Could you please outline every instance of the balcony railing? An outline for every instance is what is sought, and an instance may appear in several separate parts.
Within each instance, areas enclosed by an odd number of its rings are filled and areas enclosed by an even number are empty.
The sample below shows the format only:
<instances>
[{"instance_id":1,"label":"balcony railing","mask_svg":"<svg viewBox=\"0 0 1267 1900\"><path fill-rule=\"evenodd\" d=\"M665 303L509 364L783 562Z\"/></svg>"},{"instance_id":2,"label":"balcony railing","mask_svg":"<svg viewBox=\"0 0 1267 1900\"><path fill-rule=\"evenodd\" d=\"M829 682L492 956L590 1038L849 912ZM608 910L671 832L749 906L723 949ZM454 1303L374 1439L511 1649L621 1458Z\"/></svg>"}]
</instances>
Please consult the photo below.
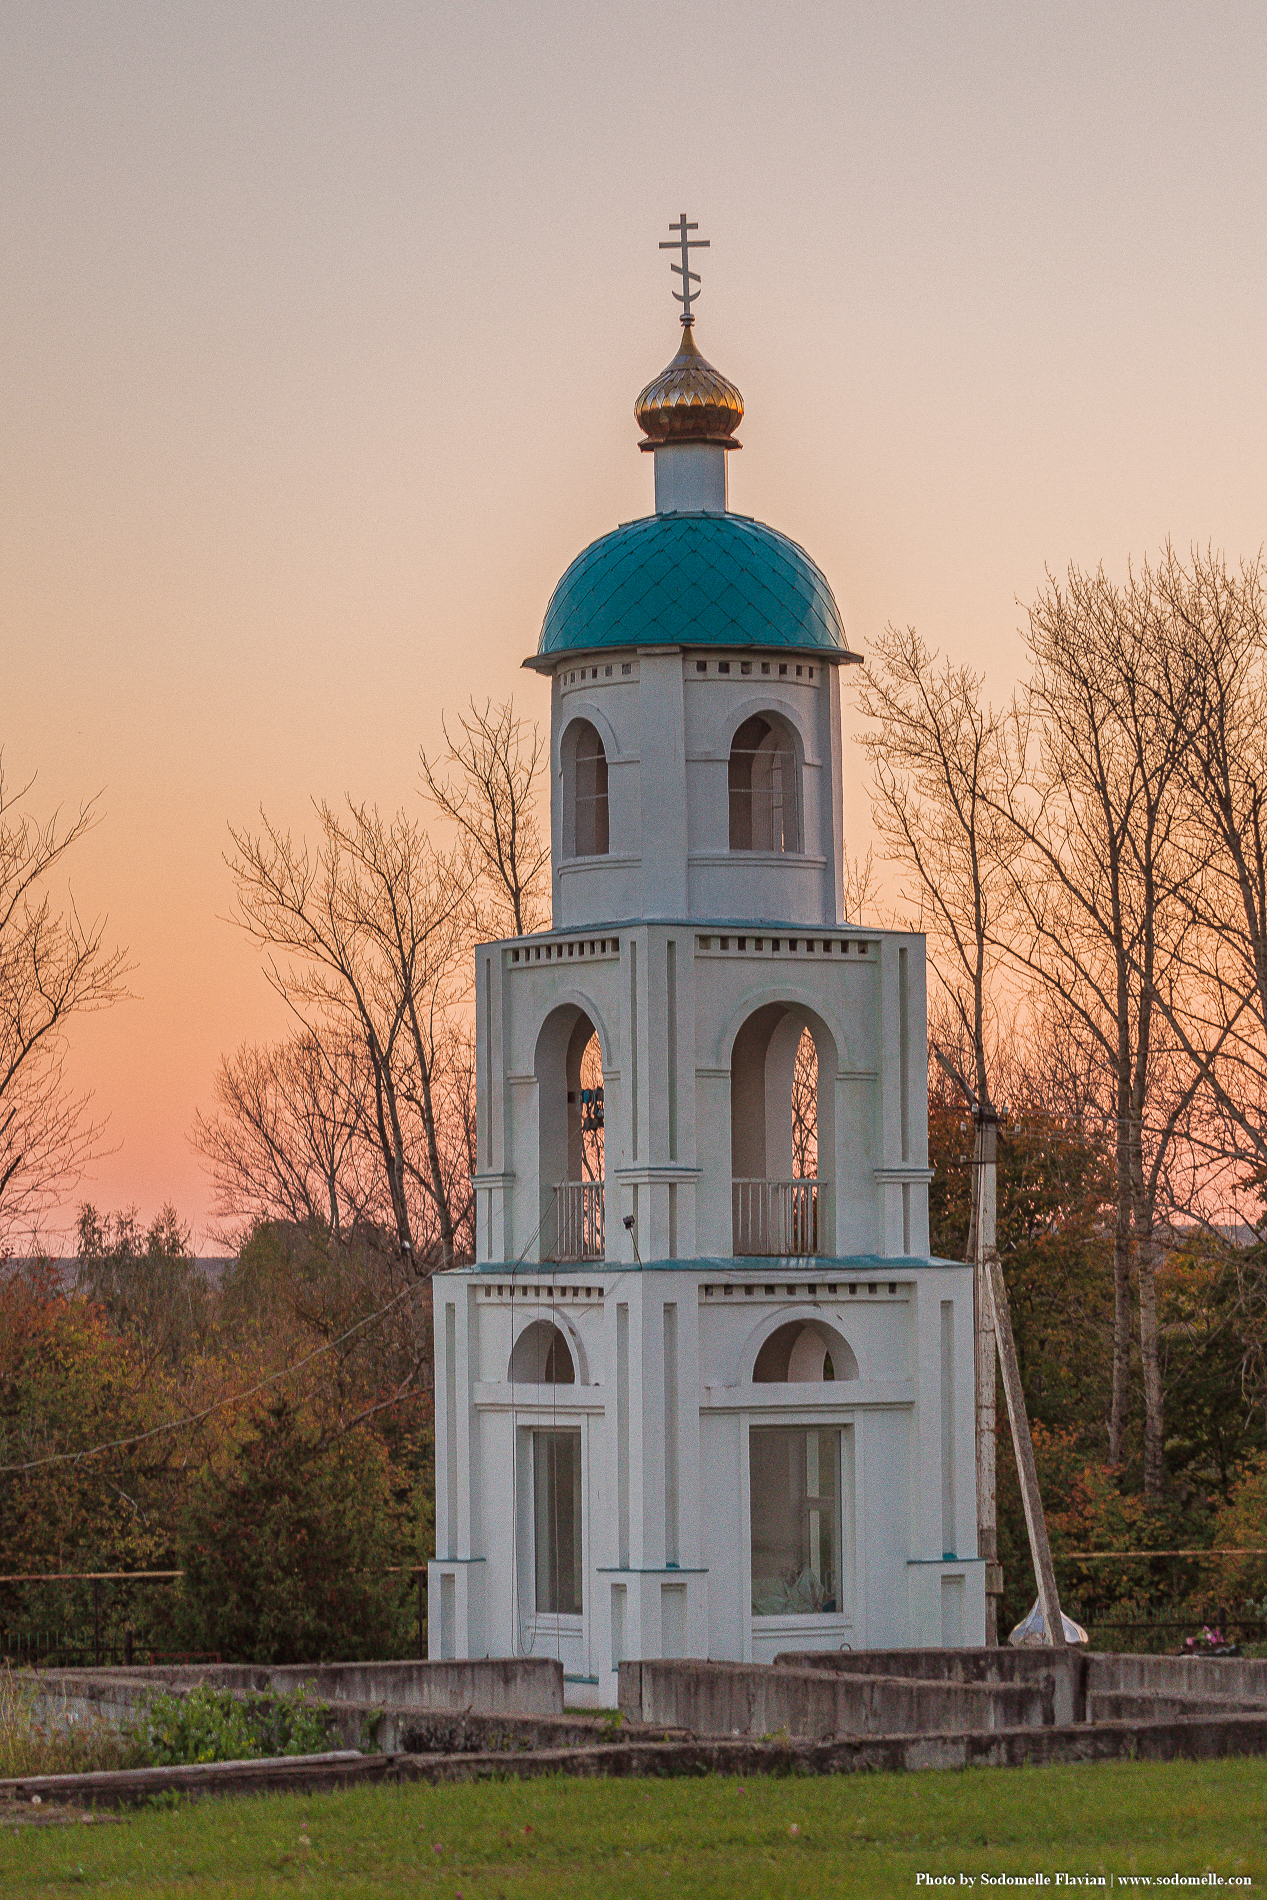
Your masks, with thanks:
<instances>
[{"instance_id":1,"label":"balcony railing","mask_svg":"<svg viewBox=\"0 0 1267 1900\"><path fill-rule=\"evenodd\" d=\"M737 1178L733 1182L733 1243L736 1256L809 1256L819 1252L819 1181L815 1179L770 1180Z\"/></svg>"},{"instance_id":2,"label":"balcony railing","mask_svg":"<svg viewBox=\"0 0 1267 1900\"><path fill-rule=\"evenodd\" d=\"M557 1258L561 1261L600 1259L605 1255L604 1181L593 1181L568 1181L560 1184L558 1198L558 1235Z\"/></svg>"}]
</instances>

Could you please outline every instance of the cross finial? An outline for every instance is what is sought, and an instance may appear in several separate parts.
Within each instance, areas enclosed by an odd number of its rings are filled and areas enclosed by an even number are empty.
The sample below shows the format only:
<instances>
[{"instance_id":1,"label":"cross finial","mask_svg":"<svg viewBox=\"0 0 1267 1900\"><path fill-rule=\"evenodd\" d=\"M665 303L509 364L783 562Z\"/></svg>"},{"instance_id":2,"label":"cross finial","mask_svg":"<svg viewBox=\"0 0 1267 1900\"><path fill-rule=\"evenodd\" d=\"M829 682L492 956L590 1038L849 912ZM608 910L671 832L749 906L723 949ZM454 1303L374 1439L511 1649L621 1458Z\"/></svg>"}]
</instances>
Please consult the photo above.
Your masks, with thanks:
<instances>
[{"instance_id":1,"label":"cross finial","mask_svg":"<svg viewBox=\"0 0 1267 1900\"><path fill-rule=\"evenodd\" d=\"M698 291L692 287L700 284L700 275L689 268L689 250L695 248L710 248L710 240L691 239L688 234L698 229L697 222L689 222L684 211L676 224L670 224L669 230L677 235L668 242L660 241L659 248L663 250L681 250L681 263L672 265L671 270L682 278L684 291L671 293L683 305L681 323L688 327L693 323L692 302Z\"/></svg>"}]
</instances>

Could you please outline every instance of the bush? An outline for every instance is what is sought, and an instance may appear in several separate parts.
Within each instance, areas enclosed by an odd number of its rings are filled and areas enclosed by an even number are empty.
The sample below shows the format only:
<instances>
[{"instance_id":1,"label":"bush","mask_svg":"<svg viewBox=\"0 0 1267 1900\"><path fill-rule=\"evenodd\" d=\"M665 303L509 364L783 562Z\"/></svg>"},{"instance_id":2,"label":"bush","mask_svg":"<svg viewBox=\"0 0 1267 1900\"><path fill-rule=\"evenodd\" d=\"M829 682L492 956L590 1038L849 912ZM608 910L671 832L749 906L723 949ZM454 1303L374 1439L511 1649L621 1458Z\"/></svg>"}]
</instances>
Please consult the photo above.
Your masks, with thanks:
<instances>
[{"instance_id":1,"label":"bush","mask_svg":"<svg viewBox=\"0 0 1267 1900\"><path fill-rule=\"evenodd\" d=\"M380 1441L361 1431L326 1442L283 1397L258 1422L255 1434L238 1447L226 1469L207 1469L196 1485L181 1528L181 1561L186 1575L176 1614L180 1647L220 1653L221 1659L265 1664L365 1659L403 1653L413 1642L412 1581L407 1572L389 1573L403 1542L390 1460Z\"/></svg>"},{"instance_id":2,"label":"bush","mask_svg":"<svg viewBox=\"0 0 1267 1900\"><path fill-rule=\"evenodd\" d=\"M1267 1548L1267 1454L1249 1460L1236 1475L1228 1501L1215 1518L1214 1544L1221 1549L1262 1550ZM1267 1556L1242 1556L1211 1560L1212 1579L1230 1604L1244 1604L1261 1615L1267 1594Z\"/></svg>"},{"instance_id":3,"label":"bush","mask_svg":"<svg viewBox=\"0 0 1267 1900\"><path fill-rule=\"evenodd\" d=\"M166 1766L320 1753L330 1749L330 1712L326 1704L309 1700L303 1689L281 1696L246 1695L241 1697L201 1684L182 1697L162 1694L151 1703L135 1735L151 1765Z\"/></svg>"}]
</instances>

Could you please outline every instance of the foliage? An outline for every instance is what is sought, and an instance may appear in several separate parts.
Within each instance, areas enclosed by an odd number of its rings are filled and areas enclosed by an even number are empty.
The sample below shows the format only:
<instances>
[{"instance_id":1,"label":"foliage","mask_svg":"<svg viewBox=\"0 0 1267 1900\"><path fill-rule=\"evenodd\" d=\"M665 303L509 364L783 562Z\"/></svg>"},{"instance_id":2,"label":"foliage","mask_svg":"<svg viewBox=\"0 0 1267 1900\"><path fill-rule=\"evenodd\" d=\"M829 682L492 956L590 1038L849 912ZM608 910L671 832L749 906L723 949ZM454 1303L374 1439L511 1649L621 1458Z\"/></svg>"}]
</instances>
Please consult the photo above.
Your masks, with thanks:
<instances>
[{"instance_id":1,"label":"foliage","mask_svg":"<svg viewBox=\"0 0 1267 1900\"><path fill-rule=\"evenodd\" d=\"M1005 1116L1000 1126L997 1198L999 1251L1008 1287L1017 1352L1031 1416L1054 1430L1077 1429L1088 1449L1103 1457L1107 1444L1107 1418L1112 1339L1111 1242L1105 1232L1105 1211L1113 1189L1103 1156L1090 1138L1061 1116L1023 1107ZM930 1107L930 1159L936 1171L930 1192L931 1251L944 1257L964 1258L969 1227L973 1132L966 1114L934 1099Z\"/></svg>"},{"instance_id":2,"label":"foliage","mask_svg":"<svg viewBox=\"0 0 1267 1900\"><path fill-rule=\"evenodd\" d=\"M1236 1473L1228 1499L1215 1517L1214 1544L1221 1549L1267 1551L1267 1453L1259 1453ZM1215 1559L1211 1566L1212 1574L1223 1594L1223 1600L1232 1604L1249 1604L1261 1616L1267 1616L1267 1555Z\"/></svg>"},{"instance_id":3,"label":"foliage","mask_svg":"<svg viewBox=\"0 0 1267 1900\"><path fill-rule=\"evenodd\" d=\"M385 1447L364 1431L329 1437L305 1420L284 1394L275 1398L224 1462L205 1468L196 1482L178 1533L184 1578L176 1625L188 1647L261 1663L356 1659L399 1652L412 1639L410 1578L389 1573L403 1542L401 1518L415 1500L400 1500Z\"/></svg>"},{"instance_id":4,"label":"foliage","mask_svg":"<svg viewBox=\"0 0 1267 1900\"><path fill-rule=\"evenodd\" d=\"M0 1465L34 1467L0 1472L0 1561L6 1571L147 1567L161 1552L164 1538L153 1516L157 1494L155 1465L128 1446L96 1459L40 1463L62 1451L120 1439L145 1430L160 1415L168 1396L161 1381L146 1381L128 1343L113 1331L100 1307L66 1297L52 1268L38 1263L0 1274Z\"/></svg>"},{"instance_id":5,"label":"foliage","mask_svg":"<svg viewBox=\"0 0 1267 1900\"><path fill-rule=\"evenodd\" d=\"M1169 1483L1162 1497L1148 1502L1142 1492L1142 1446L1138 1420L1127 1437L1123 1466L1107 1463L1113 1321L1110 1222L1112 1174L1101 1144L1069 1117L1038 1107L1021 1097L1001 1122L998 1154L998 1237L1040 1481L1064 1606L1084 1624L1142 1622L1161 1616L1199 1618L1215 1590L1232 1603L1267 1590L1267 1561L1238 1573L1198 1559L1135 1558L1082 1560L1067 1557L1074 1550L1125 1551L1267 1544L1267 1486L1255 1491L1264 1434L1261 1415L1243 1395L1239 1274L1227 1246L1193 1236L1169 1251L1156 1276L1162 1370L1166 1383ZM962 1258L969 1226L973 1126L934 1083L930 1108L930 1156L936 1169L930 1200L933 1252ZM999 1551L1005 1582L1001 1628L1010 1629L1029 1610L1036 1592L1007 1416L999 1390L997 1474ZM1102 1632L1095 1640L1130 1645L1138 1636Z\"/></svg>"},{"instance_id":6,"label":"foliage","mask_svg":"<svg viewBox=\"0 0 1267 1900\"><path fill-rule=\"evenodd\" d=\"M204 1342L208 1325L207 1287L190 1249L190 1232L169 1202L142 1235L135 1209L103 1216L89 1203L81 1207L77 1224L78 1285L88 1298L100 1306L115 1330L132 1341L146 1368L159 1361L173 1366Z\"/></svg>"},{"instance_id":7,"label":"foliage","mask_svg":"<svg viewBox=\"0 0 1267 1900\"><path fill-rule=\"evenodd\" d=\"M201 1683L184 1695L161 1694L150 1703L135 1732L148 1763L165 1766L322 1753L330 1747L331 1727L329 1706L310 1697L304 1688L282 1695L262 1695L252 1692L239 1696Z\"/></svg>"}]
</instances>

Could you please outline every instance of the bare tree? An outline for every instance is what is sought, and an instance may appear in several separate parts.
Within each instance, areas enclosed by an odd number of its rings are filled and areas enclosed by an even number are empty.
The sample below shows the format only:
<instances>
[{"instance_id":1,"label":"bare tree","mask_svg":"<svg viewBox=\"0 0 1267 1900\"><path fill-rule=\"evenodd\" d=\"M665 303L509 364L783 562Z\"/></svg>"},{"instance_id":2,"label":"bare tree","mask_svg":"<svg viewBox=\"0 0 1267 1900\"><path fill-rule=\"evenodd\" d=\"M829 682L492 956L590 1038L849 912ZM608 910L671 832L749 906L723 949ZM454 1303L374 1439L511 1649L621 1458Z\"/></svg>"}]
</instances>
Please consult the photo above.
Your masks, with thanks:
<instances>
[{"instance_id":1,"label":"bare tree","mask_svg":"<svg viewBox=\"0 0 1267 1900\"><path fill-rule=\"evenodd\" d=\"M878 896L878 885L872 848L868 847L865 858L858 859L845 850L843 857L843 916L846 921L855 923L865 921L876 909Z\"/></svg>"},{"instance_id":2,"label":"bare tree","mask_svg":"<svg viewBox=\"0 0 1267 1900\"><path fill-rule=\"evenodd\" d=\"M939 661L914 630L888 627L861 682L857 702L875 728L860 737L871 764L875 817L892 856L915 874L910 896L931 939L934 973L969 1049L976 1096L983 1111L991 1112L991 1009L1010 888L1000 804L1007 802L1009 759L1000 715L981 701L982 678L967 667ZM968 1258L974 1256L976 1176Z\"/></svg>"},{"instance_id":3,"label":"bare tree","mask_svg":"<svg viewBox=\"0 0 1267 1900\"><path fill-rule=\"evenodd\" d=\"M1193 1060L1209 1062L1213 1094L1223 1116L1225 1152L1245 1185L1258 1192L1267 1184L1267 616L1261 563L1254 559L1232 575L1221 556L1194 554L1189 568L1168 548L1155 577L1167 613L1168 664L1158 684L1166 718L1187 730L1184 766L1192 790L1191 871L1185 890L1197 931L1183 984L1163 1001Z\"/></svg>"},{"instance_id":4,"label":"bare tree","mask_svg":"<svg viewBox=\"0 0 1267 1900\"><path fill-rule=\"evenodd\" d=\"M817 1049L811 1032L806 1028L800 1037L794 1062L791 1097L793 1170L798 1179L811 1180L818 1176L817 1101L818 1089L818 1070Z\"/></svg>"},{"instance_id":5,"label":"bare tree","mask_svg":"<svg viewBox=\"0 0 1267 1900\"><path fill-rule=\"evenodd\" d=\"M1162 1203L1168 1168L1212 1059L1194 1065L1167 1030L1159 999L1175 990L1184 966L1191 859L1185 849L1184 708L1164 706L1159 681L1167 661L1161 634L1157 580L1148 565L1123 586L1071 567L1065 586L1053 580L1028 615L1033 674L1014 706L1009 732L1011 761L995 810L1013 834L1006 857L1016 920L1003 943L1019 969L1052 992L1065 1023L1092 1051L1112 1105L1116 1163L1114 1258L1115 1326L1109 1448L1111 1463L1122 1460L1130 1390L1132 1264L1137 1274L1145 1418L1145 1494L1158 1497L1164 1480L1163 1396L1160 1377L1155 1280L1163 1243Z\"/></svg>"},{"instance_id":6,"label":"bare tree","mask_svg":"<svg viewBox=\"0 0 1267 1900\"><path fill-rule=\"evenodd\" d=\"M536 782L545 760L546 744L535 725L530 730L515 713L512 699L494 709L487 700L482 711L471 700L469 716L459 715L460 739L443 726L447 750L445 760L429 760L424 750L419 753L428 796L455 824L473 858L478 879L492 906L495 929L504 929L507 918L517 936L543 927L549 917L549 846L542 836L535 805ZM456 780L439 776L445 763L456 770Z\"/></svg>"},{"instance_id":7,"label":"bare tree","mask_svg":"<svg viewBox=\"0 0 1267 1900\"><path fill-rule=\"evenodd\" d=\"M932 965L954 1041L967 1044L966 1074L932 1041L937 1058L974 1102L977 1155L971 1173L970 1222L965 1256L974 1264L977 1509L980 1553L985 1563L987 1642L997 1641L997 1606L1003 1583L998 1565L995 1456L996 1347L1000 1346L990 1275L995 1254L991 1008L999 959L997 945L1008 887L997 801L1008 780L1000 717L981 703L981 677L964 666L942 665L914 631L890 626L859 688L859 707L876 725L861 739L871 761L875 816L892 856L914 873L913 899L932 940Z\"/></svg>"},{"instance_id":8,"label":"bare tree","mask_svg":"<svg viewBox=\"0 0 1267 1900\"><path fill-rule=\"evenodd\" d=\"M379 1211L370 1117L371 1075L361 1038L332 1029L322 1037L306 1026L287 1040L261 1047L243 1044L232 1058L223 1058L214 1085L216 1111L210 1118L197 1114L191 1143L209 1168L215 1192L214 1214L221 1225L217 1237L231 1246L250 1223L263 1218L301 1224L319 1220L336 1237Z\"/></svg>"},{"instance_id":9,"label":"bare tree","mask_svg":"<svg viewBox=\"0 0 1267 1900\"><path fill-rule=\"evenodd\" d=\"M1187 890L1194 929L1182 981L1161 998L1168 1023L1192 1064L1208 1069L1211 1112L1202 1119L1199 1144L1208 1241L1225 1252L1234 1269L1239 1295L1235 1317L1242 1348L1242 1383L1249 1402L1267 1405L1267 1277L1260 1248L1234 1244L1242 1222L1263 1235L1267 1174L1267 609L1261 556L1245 561L1233 572L1214 550L1194 550L1187 564L1168 546L1156 572L1157 587L1165 607L1168 664L1159 684L1167 717L1186 726L1184 764L1192 794L1191 869Z\"/></svg>"},{"instance_id":10,"label":"bare tree","mask_svg":"<svg viewBox=\"0 0 1267 1900\"><path fill-rule=\"evenodd\" d=\"M97 820L96 800L83 804L75 818L63 826L59 812L43 822L20 810L31 784L9 791L0 754L0 1254L23 1229L31 1230L76 1184L99 1149L104 1126L87 1118L88 1096L75 1097L67 1086L64 1069L70 1017L106 1007L124 994L125 953L104 947L104 919L85 924L69 894L65 911L57 912L48 888L62 861Z\"/></svg>"},{"instance_id":11,"label":"bare tree","mask_svg":"<svg viewBox=\"0 0 1267 1900\"><path fill-rule=\"evenodd\" d=\"M417 1241L431 1265L452 1266L456 1257L455 1195L470 1192L446 1173L438 1121L439 1087L452 1056L454 1019L469 987L470 879L455 855L435 851L423 831L401 812L386 820L375 807L348 803L346 815L321 802L316 808L322 838L314 853L263 819L259 833L231 830L240 922L255 941L272 954L271 981L314 1033L357 1036L369 1067L371 1116L400 1250L408 1263L422 1270ZM434 1229L434 1244L414 1232L419 1218Z\"/></svg>"}]
</instances>

